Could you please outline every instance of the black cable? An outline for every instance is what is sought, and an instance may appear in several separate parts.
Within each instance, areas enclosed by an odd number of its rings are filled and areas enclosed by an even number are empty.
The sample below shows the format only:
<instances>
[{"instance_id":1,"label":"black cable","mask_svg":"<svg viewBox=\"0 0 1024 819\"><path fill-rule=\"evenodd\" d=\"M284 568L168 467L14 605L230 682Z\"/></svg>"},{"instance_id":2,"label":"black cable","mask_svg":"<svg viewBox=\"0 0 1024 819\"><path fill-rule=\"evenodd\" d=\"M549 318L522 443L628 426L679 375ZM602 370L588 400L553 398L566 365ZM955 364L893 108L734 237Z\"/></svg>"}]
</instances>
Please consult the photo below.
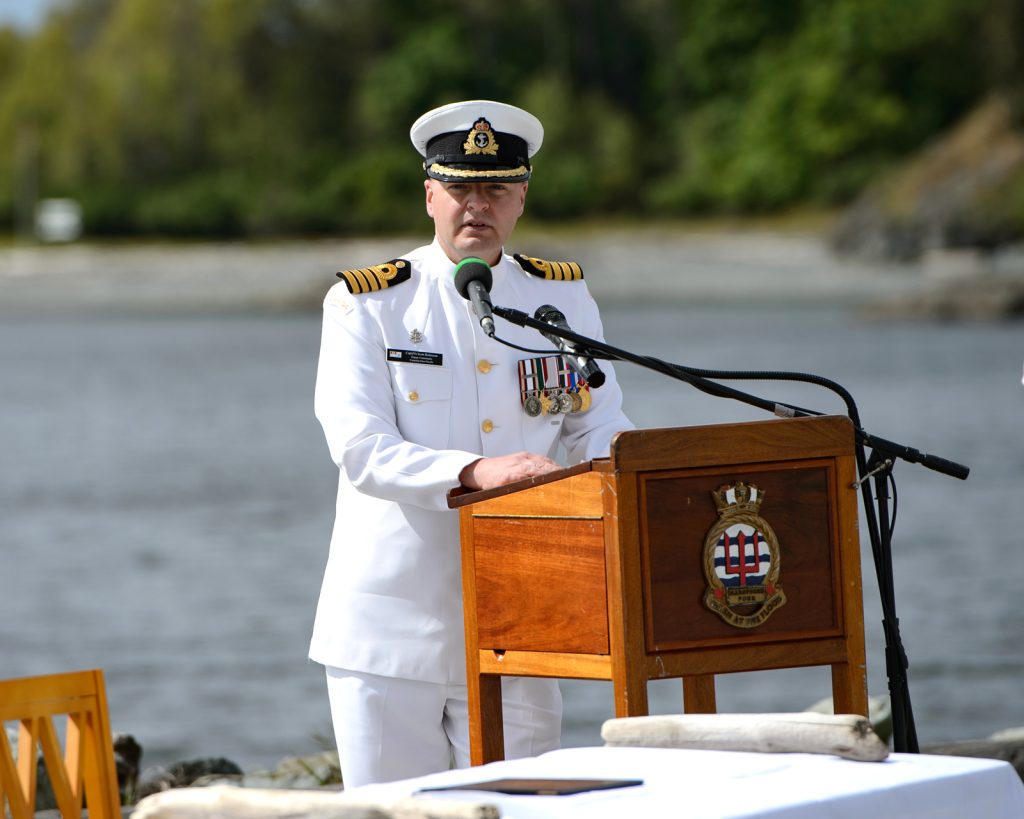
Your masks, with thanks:
<instances>
[{"instance_id":1,"label":"black cable","mask_svg":"<svg viewBox=\"0 0 1024 819\"><path fill-rule=\"evenodd\" d=\"M552 348L540 350L523 347L503 339L496 334L491 338L505 346L524 352L547 356L555 354L559 354L559 350Z\"/></svg>"},{"instance_id":2,"label":"black cable","mask_svg":"<svg viewBox=\"0 0 1024 819\"><path fill-rule=\"evenodd\" d=\"M894 477L893 466L888 469L889 478L889 482L892 501L891 505L890 522L890 540L895 529L896 520L898 505L898 500L897 485Z\"/></svg>"}]
</instances>

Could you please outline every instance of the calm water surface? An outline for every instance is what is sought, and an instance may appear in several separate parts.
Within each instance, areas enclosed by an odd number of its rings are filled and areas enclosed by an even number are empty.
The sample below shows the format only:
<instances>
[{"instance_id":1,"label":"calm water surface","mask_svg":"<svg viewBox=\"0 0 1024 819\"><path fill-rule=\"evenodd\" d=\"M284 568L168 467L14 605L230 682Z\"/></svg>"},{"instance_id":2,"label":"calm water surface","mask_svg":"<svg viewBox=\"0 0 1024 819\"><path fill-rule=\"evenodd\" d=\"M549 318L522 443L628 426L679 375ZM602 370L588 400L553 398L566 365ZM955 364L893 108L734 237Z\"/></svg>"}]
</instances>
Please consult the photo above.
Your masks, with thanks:
<instances>
[{"instance_id":1,"label":"calm water surface","mask_svg":"<svg viewBox=\"0 0 1024 819\"><path fill-rule=\"evenodd\" d=\"M304 658L331 525L336 474L311 411L320 319L318 313L262 315L168 315L6 316L0 319L0 678L101 666L106 672L114 730L135 734L150 766L198 756L227 756L249 770L271 766L285 756L316 751L331 729L321 669ZM1024 333L1020 325L868 323L841 309L611 305L604 309L607 338L618 346L700 367L803 370L830 376L854 392L868 431L972 466L966 483L908 464L898 465L899 511L895 542L896 587L918 730L922 742L972 738L1024 722L1021 583L1024 578L1024 505L1021 501ZM625 364L619 366L630 416L642 427L760 419L761 413ZM831 692L826 668L719 677L719 710L766 711L801 709ZM595 744L601 721L612 714L608 683L567 682L565 744ZM878 607L869 550L863 551L871 693L886 692ZM765 383L744 385L761 395L827 411L842 411L839 400L818 388ZM651 685L653 711L679 711L679 681Z\"/></svg>"}]
</instances>

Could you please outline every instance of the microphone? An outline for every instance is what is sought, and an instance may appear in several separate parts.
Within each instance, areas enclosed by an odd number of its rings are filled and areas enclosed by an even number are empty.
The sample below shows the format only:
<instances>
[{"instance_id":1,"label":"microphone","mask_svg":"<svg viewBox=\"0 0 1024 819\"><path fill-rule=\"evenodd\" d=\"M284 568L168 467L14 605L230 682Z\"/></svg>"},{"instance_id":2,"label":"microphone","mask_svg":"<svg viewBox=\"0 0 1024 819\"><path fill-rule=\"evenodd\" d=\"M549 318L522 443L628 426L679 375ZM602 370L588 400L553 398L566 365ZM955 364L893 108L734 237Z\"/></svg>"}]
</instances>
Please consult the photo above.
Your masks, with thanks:
<instances>
[{"instance_id":1,"label":"microphone","mask_svg":"<svg viewBox=\"0 0 1024 819\"><path fill-rule=\"evenodd\" d=\"M458 292L463 298L471 301L474 312L478 318L482 329L489 336L494 337L495 330L492 312L493 307L489 294L493 281L492 271L489 265L479 258L469 257L457 263L454 272L454 283Z\"/></svg>"},{"instance_id":2,"label":"microphone","mask_svg":"<svg viewBox=\"0 0 1024 819\"><path fill-rule=\"evenodd\" d=\"M551 333L540 331L545 338L558 347L565 357L569 365L590 387L595 388L602 386L605 381L605 375L591 358L578 354L573 344ZM543 305L535 310L534 319L564 330L571 331L564 314L553 305Z\"/></svg>"}]
</instances>

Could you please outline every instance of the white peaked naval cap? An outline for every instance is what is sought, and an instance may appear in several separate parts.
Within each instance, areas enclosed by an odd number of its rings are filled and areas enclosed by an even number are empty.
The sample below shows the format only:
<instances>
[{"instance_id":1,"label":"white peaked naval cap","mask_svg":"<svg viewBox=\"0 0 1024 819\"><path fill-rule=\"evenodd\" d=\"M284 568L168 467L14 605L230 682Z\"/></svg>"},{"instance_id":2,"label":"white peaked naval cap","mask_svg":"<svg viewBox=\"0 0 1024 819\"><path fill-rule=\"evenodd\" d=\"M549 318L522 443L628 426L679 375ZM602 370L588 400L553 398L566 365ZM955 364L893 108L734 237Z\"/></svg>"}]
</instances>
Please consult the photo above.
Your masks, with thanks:
<instances>
[{"instance_id":1,"label":"white peaked naval cap","mask_svg":"<svg viewBox=\"0 0 1024 819\"><path fill-rule=\"evenodd\" d=\"M410 137L415 148L424 159L424 168L428 176L446 181L525 181L531 174L530 160L543 143L543 127L537 118L525 110L505 103L487 100L473 100L452 103L429 111L417 119L410 131Z\"/></svg>"}]
</instances>

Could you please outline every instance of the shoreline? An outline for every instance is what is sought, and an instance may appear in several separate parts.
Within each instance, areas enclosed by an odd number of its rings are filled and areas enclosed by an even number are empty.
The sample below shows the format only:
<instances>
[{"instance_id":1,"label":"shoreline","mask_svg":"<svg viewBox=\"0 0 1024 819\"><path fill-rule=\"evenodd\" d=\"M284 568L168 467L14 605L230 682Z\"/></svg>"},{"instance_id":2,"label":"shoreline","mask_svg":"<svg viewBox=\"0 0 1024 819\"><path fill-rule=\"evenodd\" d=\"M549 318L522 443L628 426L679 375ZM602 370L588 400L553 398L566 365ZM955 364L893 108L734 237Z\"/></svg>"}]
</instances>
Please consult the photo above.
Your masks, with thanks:
<instances>
[{"instance_id":1,"label":"shoreline","mask_svg":"<svg viewBox=\"0 0 1024 819\"><path fill-rule=\"evenodd\" d=\"M61 246L29 244L0 247L0 309L5 311L132 310L317 310L338 269L373 265L397 257L428 240L405 235L392 237L186 243L148 242L124 244L83 241ZM576 230L521 228L514 248L542 258L579 261L597 301L767 302L812 304L825 302L861 305L875 301L917 296L934 288L937 280L925 266L885 265L839 259L828 248L824 233L812 231L705 229L653 226L636 229L619 226Z\"/></svg>"}]
</instances>

